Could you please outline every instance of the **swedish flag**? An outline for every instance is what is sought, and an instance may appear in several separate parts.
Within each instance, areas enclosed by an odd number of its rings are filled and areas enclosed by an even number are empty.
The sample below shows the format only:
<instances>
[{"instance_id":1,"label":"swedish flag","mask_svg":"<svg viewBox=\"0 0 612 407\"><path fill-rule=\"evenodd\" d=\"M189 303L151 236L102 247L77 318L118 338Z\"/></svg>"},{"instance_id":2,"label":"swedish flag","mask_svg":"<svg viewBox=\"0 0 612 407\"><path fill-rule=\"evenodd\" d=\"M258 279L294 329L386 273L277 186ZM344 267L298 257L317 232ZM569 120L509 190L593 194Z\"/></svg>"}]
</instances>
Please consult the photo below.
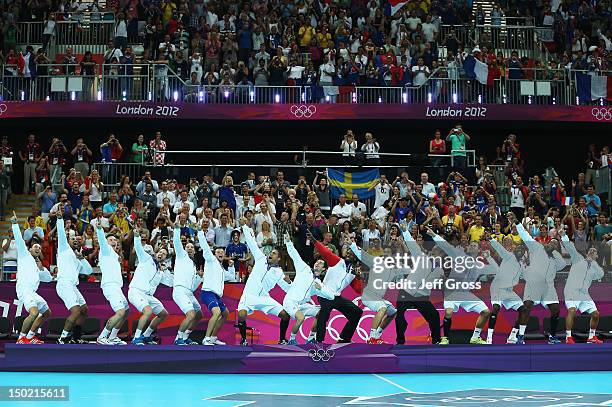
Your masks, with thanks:
<instances>
[{"instance_id":1,"label":"swedish flag","mask_svg":"<svg viewBox=\"0 0 612 407\"><path fill-rule=\"evenodd\" d=\"M380 177L379 169L374 169L367 171L349 173L351 172L341 171L337 169L328 168L328 177L331 188L331 194L332 198L338 198L340 194L344 194L351 200L353 192L354 193L358 194L359 198L372 198L375 194L375 190L367 191L370 187L376 184Z\"/></svg>"}]
</instances>

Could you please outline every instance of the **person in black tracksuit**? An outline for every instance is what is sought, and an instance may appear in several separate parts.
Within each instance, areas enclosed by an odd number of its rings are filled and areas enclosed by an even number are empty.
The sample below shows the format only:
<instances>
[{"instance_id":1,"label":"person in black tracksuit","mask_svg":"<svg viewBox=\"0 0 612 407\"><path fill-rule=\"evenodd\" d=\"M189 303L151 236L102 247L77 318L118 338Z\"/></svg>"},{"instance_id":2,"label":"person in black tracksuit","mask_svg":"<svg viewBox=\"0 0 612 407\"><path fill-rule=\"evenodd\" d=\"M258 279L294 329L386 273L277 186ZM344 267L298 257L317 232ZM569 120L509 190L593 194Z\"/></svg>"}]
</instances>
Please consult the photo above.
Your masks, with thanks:
<instances>
[{"instance_id":1,"label":"person in black tracksuit","mask_svg":"<svg viewBox=\"0 0 612 407\"><path fill-rule=\"evenodd\" d=\"M362 283L360 278L352 266L345 263L346 262L310 235L310 239L315 242L315 247L328 266L323 283L336 295L332 301L322 297L317 297L321 307L317 321L317 327L316 342L324 342L327 324L332 310L335 309L342 313L347 319L347 321L339 336L338 343L350 343L353 336L359 323L363 310L356 305L351 301L341 296L342 291L349 285L353 286L357 291L361 291Z\"/></svg>"}]
</instances>

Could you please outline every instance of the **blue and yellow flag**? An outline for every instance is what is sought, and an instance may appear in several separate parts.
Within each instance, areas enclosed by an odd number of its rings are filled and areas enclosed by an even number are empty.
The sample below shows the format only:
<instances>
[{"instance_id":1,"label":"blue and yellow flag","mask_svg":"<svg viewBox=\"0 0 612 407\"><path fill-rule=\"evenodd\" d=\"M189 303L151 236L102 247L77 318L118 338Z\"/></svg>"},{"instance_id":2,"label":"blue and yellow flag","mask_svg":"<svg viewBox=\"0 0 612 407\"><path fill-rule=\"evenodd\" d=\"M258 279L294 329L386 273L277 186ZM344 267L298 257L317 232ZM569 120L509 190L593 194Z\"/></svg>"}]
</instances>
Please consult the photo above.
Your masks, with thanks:
<instances>
[{"instance_id":1,"label":"blue and yellow flag","mask_svg":"<svg viewBox=\"0 0 612 407\"><path fill-rule=\"evenodd\" d=\"M331 194L332 198L338 198L340 194L345 194L348 199L352 199L352 194L356 193L360 199L370 198L375 195L375 190L369 191L367 190L376 184L380 177L379 169L373 169L366 171L352 173L331 168L328 168L328 177L331 188Z\"/></svg>"}]
</instances>

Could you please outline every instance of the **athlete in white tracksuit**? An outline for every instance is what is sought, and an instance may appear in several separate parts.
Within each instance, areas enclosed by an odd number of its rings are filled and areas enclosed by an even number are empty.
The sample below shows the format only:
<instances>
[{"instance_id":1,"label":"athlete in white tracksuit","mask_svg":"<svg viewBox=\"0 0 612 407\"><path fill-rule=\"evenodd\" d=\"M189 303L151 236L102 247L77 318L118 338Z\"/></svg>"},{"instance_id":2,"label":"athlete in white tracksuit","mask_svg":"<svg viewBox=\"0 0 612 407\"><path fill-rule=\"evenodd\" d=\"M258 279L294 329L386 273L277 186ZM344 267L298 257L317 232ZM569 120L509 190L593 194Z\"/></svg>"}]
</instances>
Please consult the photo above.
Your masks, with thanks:
<instances>
[{"instance_id":1,"label":"athlete in white tracksuit","mask_svg":"<svg viewBox=\"0 0 612 407\"><path fill-rule=\"evenodd\" d=\"M214 248L214 254L207 242L204 232L197 225L198 231L197 233L199 242L203 252L203 257L205 261L203 279L201 291L201 299L212 315L207 325L207 329L202 344L205 345L225 345L226 343L219 340L217 336L219 331L229 316L229 311L223 301L224 282L235 278L235 269L232 259L227 270L222 265L225 255L225 250L221 247Z\"/></svg>"},{"instance_id":2,"label":"athlete in white tracksuit","mask_svg":"<svg viewBox=\"0 0 612 407\"><path fill-rule=\"evenodd\" d=\"M568 312L566 319L566 343L574 343L571 332L576 311L590 314L590 325L589 336L587 342L600 344L603 343L596 335L596 331L599 321L599 313L595 303L589 295L589 289L593 281L601 279L604 275L604 271L601 266L597 263L598 254L597 249L593 247L588 250L586 258L581 255L576 249L574 245L564 233L562 239L563 246L570 255L572 265L568 276L566 282L564 293L565 302Z\"/></svg>"},{"instance_id":3,"label":"athlete in white tracksuit","mask_svg":"<svg viewBox=\"0 0 612 407\"><path fill-rule=\"evenodd\" d=\"M491 247L495 250L502 259L500 264L497 269L494 279L490 286L490 293L493 310L489 319L489 325L487 337L487 342L492 343L497 316L501 308L518 310L519 315L527 312L522 299L513 289L518 283L523 270L515 253L516 245L512 237L506 236L503 241L503 245L495 239L490 240ZM509 343L515 343L518 330L518 315L516 325L513 329L507 341ZM496 266L497 264L492 260L491 265Z\"/></svg>"},{"instance_id":4,"label":"athlete in white tracksuit","mask_svg":"<svg viewBox=\"0 0 612 407\"><path fill-rule=\"evenodd\" d=\"M404 344L407 325L404 315L406 310L412 308L417 310L427 322L431 333L431 340L432 344L437 344L441 341L440 328L440 315L438 311L430 300L431 288L436 281L441 281L444 277L444 271L441 264L437 264L432 260L435 258L426 254L421 245L423 242L422 237L418 237L419 243L413 238L408 229L405 220L400 225L405 244L408 249L413 260L413 264L412 269L406 270L404 279L412 282L417 288L408 288L399 292L396 305L398 312L395 319L397 340L397 344Z\"/></svg>"},{"instance_id":5,"label":"athlete in white tracksuit","mask_svg":"<svg viewBox=\"0 0 612 407\"><path fill-rule=\"evenodd\" d=\"M163 270L160 266L160 262L166 259L162 257L155 258L156 254L151 254L145 251L143 247L139 231L134 229L134 247L138 259L138 263L128 289L128 301L142 314L139 320L132 343L136 345L155 344L152 335L161 322L168 318L168 314L161 301L154 297L155 291L160 283L172 287L173 283L173 275L167 270ZM145 328L152 315L156 315L146 329ZM160 250L158 256L165 256L165 251Z\"/></svg>"},{"instance_id":6,"label":"athlete in white tracksuit","mask_svg":"<svg viewBox=\"0 0 612 407\"><path fill-rule=\"evenodd\" d=\"M524 333L531 309L539 304L549 309L551 317L551 323L548 342L552 344L560 342L556 336L556 332L559 316L559 302L557 293L555 288L554 281L557 272L565 268L566 264L559 251L560 247L558 242L555 238L545 245L535 240L524 228L519 222L516 227L520 237L529 251L529 263L524 270L523 275L526 282L523 298L524 304L528 311L520 316L519 331L517 338L517 344L524 344Z\"/></svg>"},{"instance_id":7,"label":"athlete in white tracksuit","mask_svg":"<svg viewBox=\"0 0 612 407\"><path fill-rule=\"evenodd\" d=\"M175 256L174 276L172 297L174 301L185 315L185 319L180 324L174 344L179 345L193 345L198 344L188 338L194 326L202 319L202 312L200 304L194 295L194 292L198 287L202 281L201 274L197 271L194 263L195 249L194 244L189 242L183 247L180 238L180 230L177 219L174 230L173 241Z\"/></svg>"},{"instance_id":8,"label":"athlete in white tracksuit","mask_svg":"<svg viewBox=\"0 0 612 407\"><path fill-rule=\"evenodd\" d=\"M370 271L367 285L365 286L361 295L361 300L364 306L377 313L372 322L368 343L373 344L382 344L385 342L380 339L384 330L395 317L398 312L391 302L384 298L387 290L385 289L376 289L374 285L376 279L382 283L388 283L395 280L399 273L398 270L385 267L382 271L378 272L374 271L375 257L359 249L354 241L350 247L356 258L366 265ZM385 248L383 257L391 257L393 254L390 248Z\"/></svg>"},{"instance_id":9,"label":"athlete in white tracksuit","mask_svg":"<svg viewBox=\"0 0 612 407\"><path fill-rule=\"evenodd\" d=\"M321 307L312 303L312 297L317 296L333 300L334 295L321 281L316 274L321 274L324 270L324 263L321 259L316 262L313 269L303 260L294 246L289 236L285 236L285 240L287 252L294 264L296 274L289 288L283 301L283 307L290 317L296 320L293 326L288 344L293 345L297 345L298 343L296 338L300 328L306 317L315 317L315 320L311 328L308 340L313 341L316 335L317 316Z\"/></svg>"},{"instance_id":10,"label":"athlete in white tracksuit","mask_svg":"<svg viewBox=\"0 0 612 407\"><path fill-rule=\"evenodd\" d=\"M121 260L119 252L121 242L114 236L106 237L101 225L99 223L96 228L96 233L98 240L99 247L98 262L101 272L101 286L104 296L110 304L112 309L115 313L107 322L104 328L97 339L97 343L103 345L125 345L126 343L118 338L117 335L127 318L129 308L129 304L122 291L123 281L121 266Z\"/></svg>"},{"instance_id":11,"label":"athlete in white tracksuit","mask_svg":"<svg viewBox=\"0 0 612 407\"><path fill-rule=\"evenodd\" d=\"M72 343L76 341L80 341L81 326L88 314L88 309L85 299L79 291L77 287L79 283L79 274L91 274L93 270L90 264L79 254L78 258L75 250L79 251L78 242L74 237L70 237L70 245L67 239L64 222L62 215L62 211L58 211L57 216L56 228L58 240L57 261L57 277L56 292L70 312L58 341L59 344ZM72 331L72 338L69 337Z\"/></svg>"},{"instance_id":12,"label":"athlete in white tracksuit","mask_svg":"<svg viewBox=\"0 0 612 407\"><path fill-rule=\"evenodd\" d=\"M249 227L243 224L242 229L246 244L253 255L255 263L244 288L238 307L238 324L241 336L241 345L246 346L248 345L246 338L246 320L247 316L255 311L260 311L266 314L279 316L281 318L280 327L279 343L286 343L286 331L288 327L290 317L288 313L283 309L282 305L272 298L269 293L277 284L287 293L290 284L285 279L285 274L278 264L280 256L277 250L273 250L267 257L258 246L254 237L253 230Z\"/></svg>"},{"instance_id":13,"label":"athlete in white tracksuit","mask_svg":"<svg viewBox=\"0 0 612 407\"><path fill-rule=\"evenodd\" d=\"M441 250L453 259L453 266L446 282L459 285L454 288L445 287L444 296L444 302L445 314L443 327L444 335L441 340L440 344L449 344L448 337L452 324L452 315L461 308L468 312L475 312L479 313L470 343L475 344L487 344L480 336L483 327L490 315L490 311L486 304L468 288L461 287L461 283L468 287L476 283L479 276L485 274L495 274L495 269L490 265L480 264L476 261L479 248L477 243L471 242L466 251L452 245L429 229L427 233L432 236L437 248ZM467 267L468 258L474 259L474 266ZM461 268L457 266L462 260L465 267Z\"/></svg>"},{"instance_id":14,"label":"athlete in white tracksuit","mask_svg":"<svg viewBox=\"0 0 612 407\"><path fill-rule=\"evenodd\" d=\"M48 282L52 281L52 277L47 268L43 267L39 258L41 251L40 245L36 242L29 250L27 247L21 233L16 216L11 219L12 225L12 229L17 248L17 260L16 289L17 297L29 314L23 322L21 331L17 343L24 343L41 344L43 342L35 336L38 329L42 324L46 320L50 317L51 313L47 303L37 292L40 282Z\"/></svg>"}]
</instances>

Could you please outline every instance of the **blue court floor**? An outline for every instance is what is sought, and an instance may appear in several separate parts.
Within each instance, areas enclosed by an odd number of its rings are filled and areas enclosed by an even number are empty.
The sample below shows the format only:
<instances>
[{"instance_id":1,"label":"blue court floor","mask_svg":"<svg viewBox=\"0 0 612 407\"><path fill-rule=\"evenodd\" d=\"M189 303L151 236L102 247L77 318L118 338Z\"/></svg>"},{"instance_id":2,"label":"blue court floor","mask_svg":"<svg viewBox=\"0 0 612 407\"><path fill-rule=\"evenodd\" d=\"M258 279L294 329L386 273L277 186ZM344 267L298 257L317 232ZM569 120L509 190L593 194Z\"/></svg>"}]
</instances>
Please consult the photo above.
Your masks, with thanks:
<instances>
[{"instance_id":1,"label":"blue court floor","mask_svg":"<svg viewBox=\"0 0 612 407\"><path fill-rule=\"evenodd\" d=\"M0 386L48 385L53 386L69 386L70 402L26 402L0 401L0 406L76 406L91 407L154 406L173 407L199 406L224 407L251 406L276 407L395 406L512 407L521 406L540 407L549 406L578 407L612 405L612 372L574 372L566 373L437 374L384 374L310 375L226 375L110 374L38 373L0 373Z\"/></svg>"}]
</instances>

